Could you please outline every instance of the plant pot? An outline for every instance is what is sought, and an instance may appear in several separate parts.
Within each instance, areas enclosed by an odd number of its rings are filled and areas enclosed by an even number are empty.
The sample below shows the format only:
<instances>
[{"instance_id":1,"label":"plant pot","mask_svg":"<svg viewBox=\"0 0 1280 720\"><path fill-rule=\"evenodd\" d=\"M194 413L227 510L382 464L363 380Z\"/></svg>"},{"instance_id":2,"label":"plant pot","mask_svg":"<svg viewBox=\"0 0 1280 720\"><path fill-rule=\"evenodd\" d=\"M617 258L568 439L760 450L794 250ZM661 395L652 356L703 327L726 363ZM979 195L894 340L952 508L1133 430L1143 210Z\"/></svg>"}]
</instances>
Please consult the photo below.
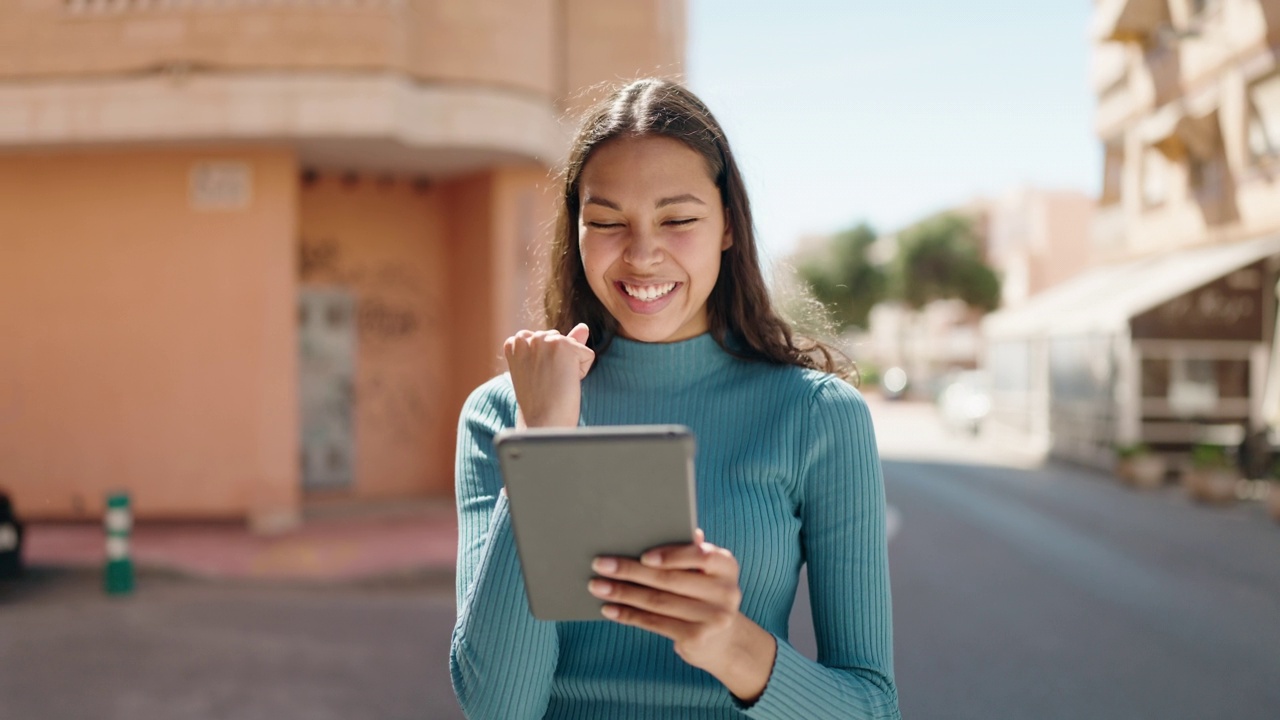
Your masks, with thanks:
<instances>
[{"instance_id":1,"label":"plant pot","mask_svg":"<svg viewBox=\"0 0 1280 720\"><path fill-rule=\"evenodd\" d=\"M1183 484L1189 497L1194 501L1215 504L1233 503L1237 498L1236 493L1236 486L1239 479L1239 474L1235 469L1215 468L1193 468L1184 475Z\"/></svg>"},{"instance_id":2,"label":"plant pot","mask_svg":"<svg viewBox=\"0 0 1280 720\"><path fill-rule=\"evenodd\" d=\"M1127 484L1133 484L1134 480L1134 470L1135 458L1122 458L1117 460L1114 469L1114 473L1118 479Z\"/></svg>"},{"instance_id":3,"label":"plant pot","mask_svg":"<svg viewBox=\"0 0 1280 720\"><path fill-rule=\"evenodd\" d=\"M1136 457L1130 459L1130 475L1129 480L1133 486L1142 489L1155 489L1164 485L1167 466L1164 458L1160 455L1150 454Z\"/></svg>"}]
</instances>

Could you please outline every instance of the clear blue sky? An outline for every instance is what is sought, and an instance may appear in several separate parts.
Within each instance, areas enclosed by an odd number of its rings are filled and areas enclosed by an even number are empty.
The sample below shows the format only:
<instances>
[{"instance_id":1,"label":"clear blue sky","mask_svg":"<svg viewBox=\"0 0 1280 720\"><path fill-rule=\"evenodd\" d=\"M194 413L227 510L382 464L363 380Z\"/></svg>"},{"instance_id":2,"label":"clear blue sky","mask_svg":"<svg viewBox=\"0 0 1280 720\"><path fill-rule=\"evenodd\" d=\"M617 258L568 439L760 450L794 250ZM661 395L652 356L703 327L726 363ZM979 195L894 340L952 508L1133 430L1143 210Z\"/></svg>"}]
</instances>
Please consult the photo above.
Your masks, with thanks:
<instances>
[{"instance_id":1,"label":"clear blue sky","mask_svg":"<svg viewBox=\"0 0 1280 720\"><path fill-rule=\"evenodd\" d=\"M894 230L925 214L983 195L996 195L1023 184L1097 192L1102 152L1092 130L1093 98L1089 84L1088 26L1092 2L1075 0L689 0L688 82L722 122L746 175L765 256L775 259L787 255L800 235L831 232L867 219L880 231Z\"/></svg>"}]
</instances>

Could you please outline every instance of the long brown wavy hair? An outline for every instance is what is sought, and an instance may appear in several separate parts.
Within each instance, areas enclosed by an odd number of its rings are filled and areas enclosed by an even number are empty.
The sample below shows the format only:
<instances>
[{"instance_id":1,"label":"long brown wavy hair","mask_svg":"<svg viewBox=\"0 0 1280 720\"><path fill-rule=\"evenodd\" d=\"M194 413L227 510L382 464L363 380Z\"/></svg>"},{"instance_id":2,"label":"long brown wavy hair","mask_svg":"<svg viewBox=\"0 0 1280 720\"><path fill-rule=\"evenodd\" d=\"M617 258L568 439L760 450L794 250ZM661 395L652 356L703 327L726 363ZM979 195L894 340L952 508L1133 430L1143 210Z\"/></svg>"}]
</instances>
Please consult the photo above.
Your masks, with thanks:
<instances>
[{"instance_id":1,"label":"long brown wavy hair","mask_svg":"<svg viewBox=\"0 0 1280 720\"><path fill-rule=\"evenodd\" d=\"M719 191L734 242L721 254L720 275L707 301L709 331L717 343L729 353L745 359L800 366L850 377L855 371L843 355L823 342L797 335L788 322L776 312L760 269L750 204L742 176L721 127L703 102L685 87L666 80L649 78L635 81L621 87L586 114L574 140L563 174L562 200L559 204L544 296L544 310L547 327L566 333L581 321L590 328L589 344L598 355L606 351L617 330L617 322L589 288L579 248L580 181L583 168L595 149L620 136L660 135L676 139L701 155Z\"/></svg>"}]
</instances>

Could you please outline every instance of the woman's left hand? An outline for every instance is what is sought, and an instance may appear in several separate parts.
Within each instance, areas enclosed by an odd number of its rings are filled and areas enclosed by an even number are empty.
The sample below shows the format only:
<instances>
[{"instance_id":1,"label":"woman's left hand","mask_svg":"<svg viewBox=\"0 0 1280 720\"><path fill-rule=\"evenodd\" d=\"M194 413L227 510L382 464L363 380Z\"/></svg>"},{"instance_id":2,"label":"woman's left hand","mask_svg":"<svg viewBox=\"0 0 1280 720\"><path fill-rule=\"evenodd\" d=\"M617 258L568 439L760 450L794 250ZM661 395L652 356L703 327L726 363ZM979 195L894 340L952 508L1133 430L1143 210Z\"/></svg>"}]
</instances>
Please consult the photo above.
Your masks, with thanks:
<instances>
[{"instance_id":1,"label":"woman's left hand","mask_svg":"<svg viewBox=\"0 0 1280 720\"><path fill-rule=\"evenodd\" d=\"M776 642L773 636L740 612L739 564L729 550L707 543L700 528L692 544L661 547L646 552L640 561L623 558L597 558L592 569L602 577L591 580L589 588L593 595L607 601L602 614L614 621L652 631L673 640L676 653L688 663L717 677L739 699L750 702L758 698L767 684L776 654Z\"/></svg>"}]
</instances>

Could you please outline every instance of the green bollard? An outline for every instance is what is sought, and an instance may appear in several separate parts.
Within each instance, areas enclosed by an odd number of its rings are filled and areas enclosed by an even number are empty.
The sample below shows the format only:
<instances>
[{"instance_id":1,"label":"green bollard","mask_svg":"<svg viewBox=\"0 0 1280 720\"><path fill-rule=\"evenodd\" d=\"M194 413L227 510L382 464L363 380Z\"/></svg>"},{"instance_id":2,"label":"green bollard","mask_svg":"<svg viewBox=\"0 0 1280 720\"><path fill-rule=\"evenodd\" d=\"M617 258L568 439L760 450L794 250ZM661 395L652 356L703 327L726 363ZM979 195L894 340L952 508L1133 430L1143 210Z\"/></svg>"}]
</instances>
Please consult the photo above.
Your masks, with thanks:
<instances>
[{"instance_id":1,"label":"green bollard","mask_svg":"<svg viewBox=\"0 0 1280 720\"><path fill-rule=\"evenodd\" d=\"M123 492L109 494L107 501L107 508L104 520L106 535L106 561L104 575L105 592L110 595L127 595L134 591L134 569L129 550L129 535L132 524L129 495Z\"/></svg>"}]
</instances>

